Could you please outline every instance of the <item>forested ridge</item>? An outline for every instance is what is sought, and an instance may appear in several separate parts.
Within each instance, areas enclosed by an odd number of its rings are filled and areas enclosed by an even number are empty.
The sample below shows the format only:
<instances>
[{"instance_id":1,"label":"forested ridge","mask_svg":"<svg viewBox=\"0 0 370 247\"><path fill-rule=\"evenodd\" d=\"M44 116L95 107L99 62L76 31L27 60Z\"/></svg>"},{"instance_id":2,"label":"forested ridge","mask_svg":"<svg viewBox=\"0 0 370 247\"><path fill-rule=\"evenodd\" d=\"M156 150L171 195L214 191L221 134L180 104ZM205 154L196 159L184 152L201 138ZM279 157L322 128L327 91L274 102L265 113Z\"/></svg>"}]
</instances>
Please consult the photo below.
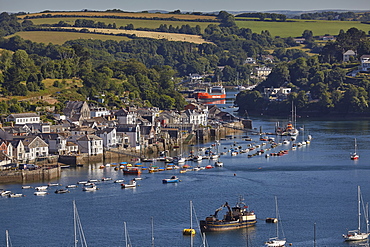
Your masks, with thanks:
<instances>
[{"instance_id":1,"label":"forested ridge","mask_svg":"<svg viewBox=\"0 0 370 247\"><path fill-rule=\"evenodd\" d=\"M132 37L130 41L73 40L60 45L37 43L22 39L17 36L8 39L4 36L20 31L35 28L31 20L25 20L19 24L16 15L0 14L0 48L4 49L0 57L0 73L1 94L6 95L23 95L45 89L43 79L56 79L55 86L61 86L60 81L71 80L80 80L83 86L76 88L76 93L93 101L104 95L106 105L110 107L119 107L133 103L148 106L156 106L162 109L182 109L185 103L184 99L178 92L178 83L187 76L194 73L211 75L205 80L214 81L221 80L229 84L254 82L251 74L253 67L245 62L248 57L259 59L260 66L268 66L274 69L269 77L257 87L257 91L245 92L238 95L236 103L240 106L242 111L274 113L286 111L286 106L295 101L299 110L312 111L340 111L363 113L368 111L369 92L368 77L351 79L345 76L350 66L341 62L341 55L344 49L355 49L359 58L362 54L370 54L369 40L364 32L355 28L341 32L335 42L328 42L325 46L319 47L312 41L308 30L302 35L307 35L306 43L318 52L317 56L310 57L300 49L293 49L298 46L292 37L286 38L274 37L266 30L258 34L247 28L238 28L235 24L234 16L222 10L218 16L220 24L211 24L201 32L203 37L212 43L197 44ZM282 86L292 87L293 92L285 102L269 102L262 98L263 87L279 87ZM262 61L260 57L271 53L274 57L274 63ZM69 98L61 90L57 96L60 100ZM6 113L12 110L0 107L0 113ZM169 27L161 26L164 31Z\"/></svg>"}]
</instances>

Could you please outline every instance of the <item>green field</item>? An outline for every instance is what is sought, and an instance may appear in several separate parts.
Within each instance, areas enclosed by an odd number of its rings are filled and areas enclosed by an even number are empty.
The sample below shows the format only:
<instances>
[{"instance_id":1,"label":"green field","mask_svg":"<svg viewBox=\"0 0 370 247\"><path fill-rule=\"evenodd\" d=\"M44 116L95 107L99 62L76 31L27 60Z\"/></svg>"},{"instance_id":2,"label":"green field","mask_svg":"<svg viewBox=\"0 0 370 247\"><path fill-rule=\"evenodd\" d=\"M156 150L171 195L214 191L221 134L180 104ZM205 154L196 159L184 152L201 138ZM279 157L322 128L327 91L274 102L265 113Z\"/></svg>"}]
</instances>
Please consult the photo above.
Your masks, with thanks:
<instances>
[{"instance_id":1,"label":"green field","mask_svg":"<svg viewBox=\"0 0 370 247\"><path fill-rule=\"evenodd\" d=\"M60 45L64 43L69 40L84 39L109 40L121 41L124 40L128 40L130 39L124 36L119 36L105 35L88 33L66 32L43 31L27 31L25 32L18 32L14 34L6 37L9 38L18 35L24 39L34 41L32 42L44 43L46 44L51 43Z\"/></svg>"},{"instance_id":2,"label":"green field","mask_svg":"<svg viewBox=\"0 0 370 247\"><path fill-rule=\"evenodd\" d=\"M75 19L84 19L93 20L96 22L104 22L106 25L115 23L118 28L122 26L126 26L128 24L133 24L135 29L138 28L148 28L153 29L157 28L162 24L166 24L167 26L171 25L174 27L185 25L187 24L194 28L198 24L203 31L209 24L219 24L214 22L203 22L181 21L176 21L154 20L130 19L118 19L106 18L102 18L72 17L67 17L63 18L59 17L60 18L48 18L30 19L35 25L48 24L56 24L60 21L63 21L69 24L74 25Z\"/></svg>"},{"instance_id":3,"label":"green field","mask_svg":"<svg viewBox=\"0 0 370 247\"><path fill-rule=\"evenodd\" d=\"M250 28L253 32L257 33L261 33L262 30L268 30L272 36L289 37L300 37L305 30L311 30L314 36L319 36L327 34L334 35L338 35L340 30L342 29L346 31L350 28L354 27L360 30L364 30L367 35L370 30L370 24L363 24L357 21L334 21L312 20L293 20L296 22L278 22L256 21L236 21L237 25L241 28Z\"/></svg>"}]
</instances>

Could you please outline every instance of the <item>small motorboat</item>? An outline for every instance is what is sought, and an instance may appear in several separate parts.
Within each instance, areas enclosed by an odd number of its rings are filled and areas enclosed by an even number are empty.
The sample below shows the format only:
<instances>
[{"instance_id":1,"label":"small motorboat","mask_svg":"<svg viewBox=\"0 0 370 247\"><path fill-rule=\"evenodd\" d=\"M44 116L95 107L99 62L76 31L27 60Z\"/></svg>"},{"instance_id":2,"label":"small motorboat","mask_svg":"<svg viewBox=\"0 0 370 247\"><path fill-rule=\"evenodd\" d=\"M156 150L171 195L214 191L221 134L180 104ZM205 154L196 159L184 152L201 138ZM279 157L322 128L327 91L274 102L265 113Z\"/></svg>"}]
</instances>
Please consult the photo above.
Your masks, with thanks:
<instances>
[{"instance_id":1,"label":"small motorboat","mask_svg":"<svg viewBox=\"0 0 370 247\"><path fill-rule=\"evenodd\" d=\"M98 189L95 184L91 184L93 185L85 186L83 187L83 191L94 191L98 190Z\"/></svg>"},{"instance_id":2,"label":"small motorboat","mask_svg":"<svg viewBox=\"0 0 370 247\"><path fill-rule=\"evenodd\" d=\"M48 186L50 187L55 186L59 186L61 184L55 183L49 183Z\"/></svg>"},{"instance_id":3,"label":"small motorboat","mask_svg":"<svg viewBox=\"0 0 370 247\"><path fill-rule=\"evenodd\" d=\"M177 179L179 178L175 176L170 177L172 178L167 179L163 179L162 182L165 183L177 183L181 180Z\"/></svg>"},{"instance_id":4,"label":"small motorboat","mask_svg":"<svg viewBox=\"0 0 370 247\"><path fill-rule=\"evenodd\" d=\"M223 167L223 162L219 161L216 161L214 165L216 167Z\"/></svg>"},{"instance_id":5,"label":"small motorboat","mask_svg":"<svg viewBox=\"0 0 370 247\"><path fill-rule=\"evenodd\" d=\"M34 190L41 191L49 189L48 188L48 186L39 186L34 188L36 189Z\"/></svg>"},{"instance_id":6,"label":"small motorboat","mask_svg":"<svg viewBox=\"0 0 370 247\"><path fill-rule=\"evenodd\" d=\"M74 184L70 184L72 185L67 185L66 188L76 188L78 186Z\"/></svg>"},{"instance_id":7,"label":"small motorboat","mask_svg":"<svg viewBox=\"0 0 370 247\"><path fill-rule=\"evenodd\" d=\"M29 185L26 185L22 186L22 189L28 189L33 188Z\"/></svg>"},{"instance_id":8,"label":"small motorboat","mask_svg":"<svg viewBox=\"0 0 370 247\"><path fill-rule=\"evenodd\" d=\"M115 183L123 183L125 181L122 179L118 179L113 182Z\"/></svg>"},{"instance_id":9,"label":"small motorboat","mask_svg":"<svg viewBox=\"0 0 370 247\"><path fill-rule=\"evenodd\" d=\"M45 191L36 191L35 190L34 195L39 196L43 196L49 194Z\"/></svg>"},{"instance_id":10,"label":"small motorboat","mask_svg":"<svg viewBox=\"0 0 370 247\"><path fill-rule=\"evenodd\" d=\"M102 181L109 181L113 179L109 177L108 177L104 178L102 178Z\"/></svg>"},{"instance_id":11,"label":"small motorboat","mask_svg":"<svg viewBox=\"0 0 370 247\"><path fill-rule=\"evenodd\" d=\"M23 197L25 195L18 193L11 193L7 196L11 198Z\"/></svg>"},{"instance_id":12,"label":"small motorboat","mask_svg":"<svg viewBox=\"0 0 370 247\"><path fill-rule=\"evenodd\" d=\"M91 179L89 180L88 181L88 182L93 183L95 183L99 181L96 179Z\"/></svg>"},{"instance_id":13,"label":"small motorboat","mask_svg":"<svg viewBox=\"0 0 370 247\"><path fill-rule=\"evenodd\" d=\"M57 194L61 194L67 193L71 192L67 189L58 189L54 192Z\"/></svg>"},{"instance_id":14,"label":"small motorboat","mask_svg":"<svg viewBox=\"0 0 370 247\"><path fill-rule=\"evenodd\" d=\"M77 184L86 184L88 182L86 181L78 181Z\"/></svg>"},{"instance_id":15,"label":"small motorboat","mask_svg":"<svg viewBox=\"0 0 370 247\"><path fill-rule=\"evenodd\" d=\"M11 193L11 191L1 191L0 194L0 196L9 196Z\"/></svg>"},{"instance_id":16,"label":"small motorboat","mask_svg":"<svg viewBox=\"0 0 370 247\"><path fill-rule=\"evenodd\" d=\"M134 180L129 180L131 181L127 184L122 183L121 186L121 188L135 188L136 186L136 181Z\"/></svg>"}]
</instances>

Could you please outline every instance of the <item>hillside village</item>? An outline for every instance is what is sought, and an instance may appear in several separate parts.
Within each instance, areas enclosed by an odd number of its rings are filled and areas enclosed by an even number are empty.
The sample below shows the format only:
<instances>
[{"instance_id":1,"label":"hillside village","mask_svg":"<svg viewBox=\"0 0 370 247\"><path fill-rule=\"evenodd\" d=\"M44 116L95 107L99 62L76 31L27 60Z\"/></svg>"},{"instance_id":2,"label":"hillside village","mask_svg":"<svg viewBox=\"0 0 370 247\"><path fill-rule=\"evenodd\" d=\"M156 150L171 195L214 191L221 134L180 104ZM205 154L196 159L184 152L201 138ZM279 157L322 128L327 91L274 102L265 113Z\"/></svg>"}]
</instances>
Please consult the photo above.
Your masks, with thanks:
<instances>
[{"instance_id":1,"label":"hillside village","mask_svg":"<svg viewBox=\"0 0 370 247\"><path fill-rule=\"evenodd\" d=\"M40 120L38 113L19 113L11 114L5 119L9 126L3 126L0 130L1 143L0 148L1 165L2 169L9 168L14 163L29 163L45 159L63 162L63 157L68 161L68 157L78 157L101 162L104 153L108 151L142 157L149 153L157 155L157 152L177 145L181 142L189 143L196 138L206 139L220 134L220 129L228 125L238 126L239 120L230 114L222 111L216 105L208 106L196 103L192 103L186 106L184 111L180 112L172 111L162 111L157 108L131 108L109 111L105 108L88 105L86 101L69 101L63 111L64 115L56 115L56 124L44 123Z\"/></svg>"}]
</instances>

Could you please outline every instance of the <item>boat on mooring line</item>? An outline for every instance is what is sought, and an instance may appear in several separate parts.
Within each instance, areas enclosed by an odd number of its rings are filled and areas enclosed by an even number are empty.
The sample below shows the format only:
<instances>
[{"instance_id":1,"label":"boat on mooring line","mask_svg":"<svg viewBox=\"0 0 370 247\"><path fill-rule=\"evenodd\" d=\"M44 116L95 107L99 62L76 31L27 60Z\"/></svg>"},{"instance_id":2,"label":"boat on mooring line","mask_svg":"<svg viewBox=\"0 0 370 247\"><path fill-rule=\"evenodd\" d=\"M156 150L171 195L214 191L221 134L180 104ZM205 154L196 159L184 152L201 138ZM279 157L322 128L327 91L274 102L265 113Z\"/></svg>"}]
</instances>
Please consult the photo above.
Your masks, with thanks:
<instances>
[{"instance_id":1,"label":"boat on mooring line","mask_svg":"<svg viewBox=\"0 0 370 247\"><path fill-rule=\"evenodd\" d=\"M200 221L200 227L202 232L223 231L244 228L256 225L256 216L254 212L248 210L248 206L243 202L243 198L240 197L238 202L235 206L231 208L227 202L215 211L214 215L211 215ZM222 210L225 206L229 211L224 215L223 219L218 219L217 216L218 212Z\"/></svg>"}]
</instances>

